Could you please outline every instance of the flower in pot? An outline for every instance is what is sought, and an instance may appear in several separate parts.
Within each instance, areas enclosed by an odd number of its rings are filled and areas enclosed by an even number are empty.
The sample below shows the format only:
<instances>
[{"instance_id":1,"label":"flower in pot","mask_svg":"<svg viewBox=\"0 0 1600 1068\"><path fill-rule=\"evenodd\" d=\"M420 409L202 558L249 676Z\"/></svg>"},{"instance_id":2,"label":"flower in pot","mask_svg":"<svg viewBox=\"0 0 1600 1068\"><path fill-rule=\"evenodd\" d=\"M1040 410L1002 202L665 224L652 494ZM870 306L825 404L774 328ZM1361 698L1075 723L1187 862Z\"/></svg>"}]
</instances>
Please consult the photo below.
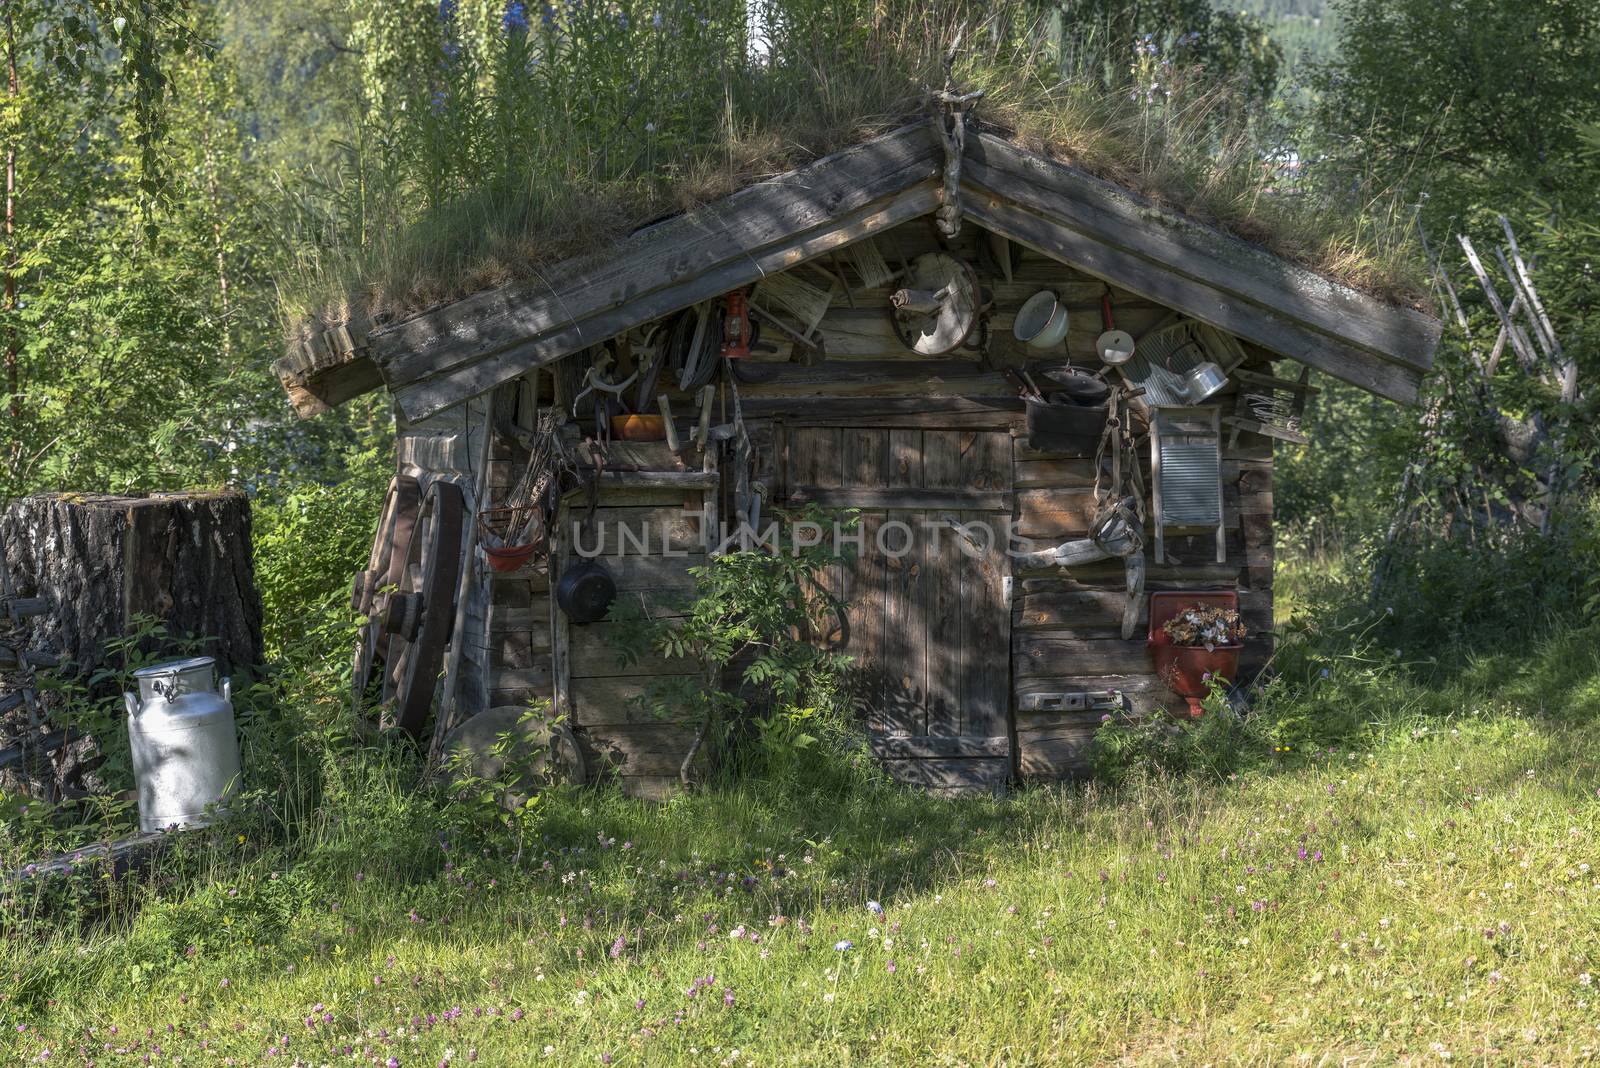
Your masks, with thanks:
<instances>
[{"instance_id":1,"label":"flower in pot","mask_svg":"<svg viewBox=\"0 0 1600 1068\"><path fill-rule=\"evenodd\" d=\"M1172 690L1186 699L1190 716L1197 718L1203 713L1203 699L1209 692L1210 679L1214 676L1227 679L1235 677L1246 630L1237 610L1227 606L1195 604L1184 608L1164 623L1162 629L1169 642L1152 644L1151 649L1158 675Z\"/></svg>"}]
</instances>

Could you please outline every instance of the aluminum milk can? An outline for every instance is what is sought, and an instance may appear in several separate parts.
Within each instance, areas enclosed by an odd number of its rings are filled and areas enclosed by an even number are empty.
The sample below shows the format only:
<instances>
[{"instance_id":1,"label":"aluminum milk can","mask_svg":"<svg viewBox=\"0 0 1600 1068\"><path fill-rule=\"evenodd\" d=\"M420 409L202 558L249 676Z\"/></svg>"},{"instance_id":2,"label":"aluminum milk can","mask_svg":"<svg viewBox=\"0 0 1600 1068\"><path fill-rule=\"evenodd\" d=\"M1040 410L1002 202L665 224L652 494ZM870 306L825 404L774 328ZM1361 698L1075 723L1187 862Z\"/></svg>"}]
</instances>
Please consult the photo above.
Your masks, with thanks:
<instances>
[{"instance_id":1,"label":"aluminum milk can","mask_svg":"<svg viewBox=\"0 0 1600 1068\"><path fill-rule=\"evenodd\" d=\"M159 831L176 825L205 826L207 805L219 803L238 789L240 762L229 680L224 678L218 691L213 657L196 657L157 664L134 671L140 694L125 693L132 762L136 778L141 831Z\"/></svg>"}]
</instances>

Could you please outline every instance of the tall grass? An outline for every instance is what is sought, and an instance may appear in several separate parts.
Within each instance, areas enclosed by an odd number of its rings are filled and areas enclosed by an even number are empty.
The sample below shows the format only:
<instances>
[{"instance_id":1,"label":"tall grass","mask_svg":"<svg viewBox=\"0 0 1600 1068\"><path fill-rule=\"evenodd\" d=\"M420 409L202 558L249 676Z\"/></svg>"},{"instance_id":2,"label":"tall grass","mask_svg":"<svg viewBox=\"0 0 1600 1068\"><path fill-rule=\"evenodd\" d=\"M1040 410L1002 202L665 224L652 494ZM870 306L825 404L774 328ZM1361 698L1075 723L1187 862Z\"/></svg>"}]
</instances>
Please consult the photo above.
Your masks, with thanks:
<instances>
[{"instance_id":1,"label":"tall grass","mask_svg":"<svg viewBox=\"0 0 1600 1068\"><path fill-rule=\"evenodd\" d=\"M1083 31L1064 37L1058 13L1037 1L796 0L530 5L461 0L443 9L414 0L377 9L359 22L355 39L364 49L364 121L353 131L337 171L289 184L279 222L287 240L280 282L286 321L414 310L538 271L553 260L602 245L631 227L713 198L926 113L926 89L944 83L946 53L955 45L953 74L960 86L986 91L977 118L1014 138L1359 286L1403 298L1417 291L1407 228L1379 200L1335 209L1306 195L1286 195L1244 91L1185 64L1182 42L1169 39L1142 50Z\"/></svg>"}]
</instances>

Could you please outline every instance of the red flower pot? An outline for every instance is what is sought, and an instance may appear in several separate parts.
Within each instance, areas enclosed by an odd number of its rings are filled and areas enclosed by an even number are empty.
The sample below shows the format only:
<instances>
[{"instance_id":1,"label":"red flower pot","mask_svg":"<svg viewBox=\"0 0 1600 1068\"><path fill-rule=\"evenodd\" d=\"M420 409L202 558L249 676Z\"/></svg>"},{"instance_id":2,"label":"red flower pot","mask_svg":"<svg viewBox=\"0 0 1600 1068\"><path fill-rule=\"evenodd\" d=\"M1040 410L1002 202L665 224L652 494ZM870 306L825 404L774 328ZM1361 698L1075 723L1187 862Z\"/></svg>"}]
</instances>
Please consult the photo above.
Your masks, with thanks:
<instances>
[{"instance_id":1,"label":"red flower pot","mask_svg":"<svg viewBox=\"0 0 1600 1068\"><path fill-rule=\"evenodd\" d=\"M1151 644L1151 651L1158 676L1168 687L1187 700L1189 715L1198 719L1203 713L1202 699L1209 694L1209 680L1213 675L1230 680L1235 678L1242 644L1217 646L1209 650L1202 646L1190 646Z\"/></svg>"},{"instance_id":2,"label":"red flower pot","mask_svg":"<svg viewBox=\"0 0 1600 1068\"><path fill-rule=\"evenodd\" d=\"M534 553L537 545L530 543L525 545L496 547L484 546L484 551L489 567L498 572L512 572L521 568Z\"/></svg>"}]
</instances>

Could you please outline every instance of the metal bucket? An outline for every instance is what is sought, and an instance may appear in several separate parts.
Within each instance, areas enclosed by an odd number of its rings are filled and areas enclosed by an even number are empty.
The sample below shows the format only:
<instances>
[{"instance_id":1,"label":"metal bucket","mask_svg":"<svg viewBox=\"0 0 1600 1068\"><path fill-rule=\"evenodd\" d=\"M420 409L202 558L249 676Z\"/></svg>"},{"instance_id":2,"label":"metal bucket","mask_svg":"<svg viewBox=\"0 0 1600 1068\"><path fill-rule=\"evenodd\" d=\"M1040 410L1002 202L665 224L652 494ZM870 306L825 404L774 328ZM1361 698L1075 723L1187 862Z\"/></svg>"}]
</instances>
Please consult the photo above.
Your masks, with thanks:
<instances>
[{"instance_id":1,"label":"metal bucket","mask_svg":"<svg viewBox=\"0 0 1600 1068\"><path fill-rule=\"evenodd\" d=\"M151 832L181 825L196 827L210 823L207 807L220 804L239 787L240 763L229 680L224 678L217 689L214 660L208 656L159 663L134 672L140 693L125 693L130 746L137 787L141 831Z\"/></svg>"},{"instance_id":2,"label":"metal bucket","mask_svg":"<svg viewBox=\"0 0 1600 1068\"><path fill-rule=\"evenodd\" d=\"M1097 450L1108 418L1107 406L1103 404L1092 406L1075 404L1061 394L1052 394L1052 401L1042 402L1026 398L1026 423L1030 447L1037 450L1079 456L1094 456Z\"/></svg>"}]
</instances>

